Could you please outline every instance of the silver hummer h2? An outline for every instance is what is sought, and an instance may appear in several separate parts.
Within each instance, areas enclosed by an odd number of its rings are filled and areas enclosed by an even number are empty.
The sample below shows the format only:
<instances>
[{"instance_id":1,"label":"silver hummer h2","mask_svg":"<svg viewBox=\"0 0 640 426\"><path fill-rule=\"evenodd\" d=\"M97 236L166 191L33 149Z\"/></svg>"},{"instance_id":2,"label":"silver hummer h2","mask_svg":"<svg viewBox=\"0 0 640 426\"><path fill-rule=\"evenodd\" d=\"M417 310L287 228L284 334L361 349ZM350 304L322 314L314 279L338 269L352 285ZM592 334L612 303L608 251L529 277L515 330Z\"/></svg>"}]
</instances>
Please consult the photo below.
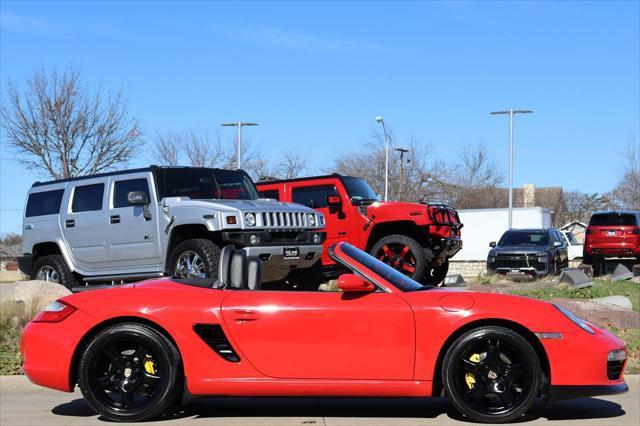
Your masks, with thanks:
<instances>
[{"instance_id":1,"label":"silver hummer h2","mask_svg":"<svg viewBox=\"0 0 640 426\"><path fill-rule=\"evenodd\" d=\"M220 250L224 246L230 244L263 261L262 281L297 280L310 286L319 280L304 274L316 274L325 236L323 215L305 206L268 199L261 199L251 179L244 171L186 167L152 167L33 184L28 194L24 215L23 232L23 255L18 261L21 271L32 278L58 282L70 287L86 282L116 282L168 275L183 277L216 277Z\"/></svg>"}]
</instances>

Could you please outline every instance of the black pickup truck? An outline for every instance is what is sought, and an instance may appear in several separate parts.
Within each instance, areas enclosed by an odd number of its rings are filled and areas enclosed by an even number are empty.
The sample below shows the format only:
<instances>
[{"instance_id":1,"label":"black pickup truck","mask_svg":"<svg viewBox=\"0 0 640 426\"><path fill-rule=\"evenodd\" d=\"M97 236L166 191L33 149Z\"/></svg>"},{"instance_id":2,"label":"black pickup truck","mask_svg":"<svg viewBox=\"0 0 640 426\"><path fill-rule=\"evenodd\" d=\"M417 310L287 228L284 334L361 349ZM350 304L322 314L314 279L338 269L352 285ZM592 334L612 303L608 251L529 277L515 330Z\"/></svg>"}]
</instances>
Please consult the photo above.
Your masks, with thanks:
<instances>
[{"instance_id":1,"label":"black pickup truck","mask_svg":"<svg viewBox=\"0 0 640 426\"><path fill-rule=\"evenodd\" d=\"M487 269L489 273L512 274L525 274L535 276L541 276L558 273L562 269L568 267L568 250L560 233L554 228L547 229L512 229L505 232L498 243L490 242L491 249L487 259Z\"/></svg>"}]
</instances>

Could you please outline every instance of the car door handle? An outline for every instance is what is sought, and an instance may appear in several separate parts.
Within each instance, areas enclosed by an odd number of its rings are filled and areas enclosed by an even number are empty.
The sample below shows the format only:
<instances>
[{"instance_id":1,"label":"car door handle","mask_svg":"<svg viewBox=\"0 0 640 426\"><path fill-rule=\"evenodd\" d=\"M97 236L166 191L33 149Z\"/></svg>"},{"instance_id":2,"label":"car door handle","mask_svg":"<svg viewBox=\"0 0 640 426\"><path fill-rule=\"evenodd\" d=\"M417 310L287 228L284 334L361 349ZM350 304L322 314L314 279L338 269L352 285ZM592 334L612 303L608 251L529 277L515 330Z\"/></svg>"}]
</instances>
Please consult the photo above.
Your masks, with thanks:
<instances>
[{"instance_id":1,"label":"car door handle","mask_svg":"<svg viewBox=\"0 0 640 426\"><path fill-rule=\"evenodd\" d=\"M72 220L66 220L65 223L65 227L68 228L74 228L75 226L75 220L71 219Z\"/></svg>"},{"instance_id":2,"label":"car door handle","mask_svg":"<svg viewBox=\"0 0 640 426\"><path fill-rule=\"evenodd\" d=\"M114 216L110 216L110 224L116 224L120 223L120 216L118 215L112 215Z\"/></svg>"},{"instance_id":3,"label":"car door handle","mask_svg":"<svg viewBox=\"0 0 640 426\"><path fill-rule=\"evenodd\" d=\"M234 320L238 323L253 321L257 320L261 318L258 312L254 310L242 309L235 309L231 311L233 315Z\"/></svg>"},{"instance_id":4,"label":"car door handle","mask_svg":"<svg viewBox=\"0 0 640 426\"><path fill-rule=\"evenodd\" d=\"M341 231L339 233L338 231L338 236L346 236L347 234L347 232Z\"/></svg>"}]
</instances>

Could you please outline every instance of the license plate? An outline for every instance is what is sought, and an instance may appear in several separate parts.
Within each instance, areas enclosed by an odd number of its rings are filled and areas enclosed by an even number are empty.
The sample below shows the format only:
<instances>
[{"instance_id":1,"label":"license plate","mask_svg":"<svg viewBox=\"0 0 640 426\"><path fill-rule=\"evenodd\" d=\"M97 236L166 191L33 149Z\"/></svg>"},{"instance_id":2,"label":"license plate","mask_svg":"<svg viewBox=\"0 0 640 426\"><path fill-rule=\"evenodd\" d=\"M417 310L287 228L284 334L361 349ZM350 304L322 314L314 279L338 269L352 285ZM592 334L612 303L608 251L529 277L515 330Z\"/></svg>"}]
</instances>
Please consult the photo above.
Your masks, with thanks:
<instances>
[{"instance_id":1,"label":"license plate","mask_svg":"<svg viewBox=\"0 0 640 426\"><path fill-rule=\"evenodd\" d=\"M300 255L299 248L297 247L285 247L283 250L283 255L284 259L298 259Z\"/></svg>"},{"instance_id":2,"label":"license plate","mask_svg":"<svg viewBox=\"0 0 640 426\"><path fill-rule=\"evenodd\" d=\"M606 235L609 236L616 236L617 234L618 233L614 230L609 230L611 231L606 231Z\"/></svg>"},{"instance_id":3,"label":"license plate","mask_svg":"<svg viewBox=\"0 0 640 426\"><path fill-rule=\"evenodd\" d=\"M518 274L522 272L518 269L512 269L511 268L510 273L514 274Z\"/></svg>"}]
</instances>

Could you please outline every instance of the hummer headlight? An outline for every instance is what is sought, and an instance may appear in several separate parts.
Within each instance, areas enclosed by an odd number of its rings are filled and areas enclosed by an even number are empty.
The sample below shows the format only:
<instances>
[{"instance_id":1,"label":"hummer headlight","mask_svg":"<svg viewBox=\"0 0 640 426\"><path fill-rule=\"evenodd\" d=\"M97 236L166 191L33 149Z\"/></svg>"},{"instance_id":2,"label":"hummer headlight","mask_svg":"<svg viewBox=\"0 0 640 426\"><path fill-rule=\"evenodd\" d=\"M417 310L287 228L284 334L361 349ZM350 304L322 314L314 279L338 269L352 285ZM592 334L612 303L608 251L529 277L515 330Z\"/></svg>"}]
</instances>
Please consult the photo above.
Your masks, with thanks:
<instances>
[{"instance_id":1,"label":"hummer headlight","mask_svg":"<svg viewBox=\"0 0 640 426\"><path fill-rule=\"evenodd\" d=\"M251 213L246 213L245 216L245 222L247 226L252 227L256 225L256 219L255 214Z\"/></svg>"},{"instance_id":2,"label":"hummer headlight","mask_svg":"<svg viewBox=\"0 0 640 426\"><path fill-rule=\"evenodd\" d=\"M316 226L316 215L313 213L307 213L307 220L310 226Z\"/></svg>"}]
</instances>

